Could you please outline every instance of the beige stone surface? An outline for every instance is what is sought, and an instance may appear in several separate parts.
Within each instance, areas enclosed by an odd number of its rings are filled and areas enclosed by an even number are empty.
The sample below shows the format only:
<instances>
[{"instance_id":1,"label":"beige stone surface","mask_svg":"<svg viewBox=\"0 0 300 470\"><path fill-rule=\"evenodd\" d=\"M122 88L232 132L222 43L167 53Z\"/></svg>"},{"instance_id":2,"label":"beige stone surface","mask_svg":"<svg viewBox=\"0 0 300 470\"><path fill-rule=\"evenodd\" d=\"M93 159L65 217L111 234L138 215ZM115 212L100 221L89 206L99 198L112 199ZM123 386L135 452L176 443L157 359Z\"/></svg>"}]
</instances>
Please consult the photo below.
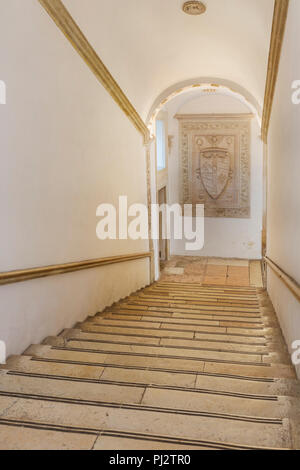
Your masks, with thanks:
<instances>
[{"instance_id":1,"label":"beige stone surface","mask_svg":"<svg viewBox=\"0 0 300 470\"><path fill-rule=\"evenodd\" d=\"M293 367L284 365L275 365L271 367L267 366L260 366L232 364L224 364L213 362L205 363L204 371L206 372L219 374L238 375L251 377L286 378L295 378L295 371Z\"/></svg>"},{"instance_id":2,"label":"beige stone surface","mask_svg":"<svg viewBox=\"0 0 300 470\"><path fill-rule=\"evenodd\" d=\"M45 358L52 359L50 360L67 361L84 362L93 364L94 363L98 364L99 363L103 363L108 355L100 353L91 353L83 351L78 350L72 351L57 349L53 349L45 348L44 353L39 356Z\"/></svg>"},{"instance_id":3,"label":"beige stone surface","mask_svg":"<svg viewBox=\"0 0 300 470\"><path fill-rule=\"evenodd\" d=\"M104 319L106 318L101 319L97 316L96 318L84 323L84 325L89 326L87 325L104 326L121 326L134 327L132 328L139 326L139 328L149 328L153 329L156 328L160 328L160 322L156 322L150 321L152 322L140 321L138 324L134 321L125 320L119 321L112 321L109 319Z\"/></svg>"},{"instance_id":4,"label":"beige stone surface","mask_svg":"<svg viewBox=\"0 0 300 470\"><path fill-rule=\"evenodd\" d=\"M151 384L166 385L178 387L194 387L197 378L196 374L185 374L165 372L160 372L143 370L117 369L107 367L104 371L101 378L104 380L111 380L115 381L147 384Z\"/></svg>"},{"instance_id":5,"label":"beige stone surface","mask_svg":"<svg viewBox=\"0 0 300 470\"><path fill-rule=\"evenodd\" d=\"M172 444L168 442L159 442L154 440L136 439L128 439L120 437L100 436L97 440L93 450L154 450L208 450L211 448L203 446L192 445L188 446L176 443L177 444Z\"/></svg>"},{"instance_id":6,"label":"beige stone surface","mask_svg":"<svg viewBox=\"0 0 300 470\"><path fill-rule=\"evenodd\" d=\"M225 334L219 335L200 333L196 332L195 337L195 339L210 340L214 340L220 342L224 341L238 344L242 344L265 345L266 343L266 338L262 336L260 337L247 336L239 335L233 335Z\"/></svg>"},{"instance_id":7,"label":"beige stone surface","mask_svg":"<svg viewBox=\"0 0 300 470\"><path fill-rule=\"evenodd\" d=\"M125 327L111 327L109 326L95 325L90 324L83 327L84 331L89 331L97 333L97 332L110 333L122 335L127 334L131 335L160 337L162 336L185 337L189 338L193 337L193 333L189 332L189 328L181 329L181 331L171 331L174 329L176 330L180 328L172 328L170 324L168 335L165 331L164 332L165 328L155 329L148 328L138 329L138 327L134 328L134 327L129 328Z\"/></svg>"},{"instance_id":8,"label":"beige stone surface","mask_svg":"<svg viewBox=\"0 0 300 470\"><path fill-rule=\"evenodd\" d=\"M291 446L287 424L279 422L252 422L240 420L218 418L170 413L162 413L158 411L130 410L121 408L97 407L86 405L81 406L70 404L37 400L29 400L20 399L6 412L5 419L24 419L39 422L54 424L58 422L65 426L85 427L102 430L111 429L122 431L143 432L155 434L159 428L160 434L180 438L203 439L223 442L286 448Z\"/></svg>"},{"instance_id":9,"label":"beige stone surface","mask_svg":"<svg viewBox=\"0 0 300 470\"><path fill-rule=\"evenodd\" d=\"M194 373L198 372L202 372L204 368L204 361L189 360L185 360L184 357L178 359L158 357L153 357L149 358L145 357L117 355L111 355L106 358L106 363L109 364L125 366L136 366L148 369L150 368L159 369L165 369L177 371L188 371Z\"/></svg>"},{"instance_id":10,"label":"beige stone surface","mask_svg":"<svg viewBox=\"0 0 300 470\"><path fill-rule=\"evenodd\" d=\"M275 379L271 380L267 378L263 379L254 377L250 381L247 377L239 376L241 377L232 378L229 376L208 375L204 374L197 374L196 388L228 392L233 393L250 394L262 396L276 397L277 396L299 396L299 381L292 379Z\"/></svg>"},{"instance_id":11,"label":"beige stone surface","mask_svg":"<svg viewBox=\"0 0 300 470\"><path fill-rule=\"evenodd\" d=\"M249 263L249 261L247 260L233 259L215 258L208 258L207 260L207 264L217 265L234 266L244 266L248 267Z\"/></svg>"},{"instance_id":12,"label":"beige stone surface","mask_svg":"<svg viewBox=\"0 0 300 470\"><path fill-rule=\"evenodd\" d=\"M262 270L261 265L261 261L250 261L250 285L254 286L258 288L262 288L263 287Z\"/></svg>"},{"instance_id":13,"label":"beige stone surface","mask_svg":"<svg viewBox=\"0 0 300 470\"><path fill-rule=\"evenodd\" d=\"M220 333L226 333L226 328L224 327L215 326L215 327L211 326L207 326L203 325L204 326L188 325L180 325L179 329L177 325L172 325L168 324L168 325L164 324L161 328L163 330L175 330L180 329L183 331L197 331L210 332L215 333L213 332Z\"/></svg>"},{"instance_id":14,"label":"beige stone surface","mask_svg":"<svg viewBox=\"0 0 300 470\"><path fill-rule=\"evenodd\" d=\"M59 432L48 430L35 429L24 427L10 426L0 425L0 450L91 450L98 436L76 433Z\"/></svg>"},{"instance_id":15,"label":"beige stone surface","mask_svg":"<svg viewBox=\"0 0 300 470\"><path fill-rule=\"evenodd\" d=\"M232 415L266 417L279 418L283 418L287 412L287 404L280 401L274 401L259 399L254 399L235 397L230 397L223 395L201 393L185 391L175 391L156 389L147 389L143 397L142 404L154 406L159 406L165 408L171 408L185 410L195 410L210 413L232 414Z\"/></svg>"},{"instance_id":16,"label":"beige stone surface","mask_svg":"<svg viewBox=\"0 0 300 470\"><path fill-rule=\"evenodd\" d=\"M17 400L17 398L6 396L0 396L0 418L2 418L10 407L14 405L14 404ZM0 373L0 379L1 381L4 375Z\"/></svg>"},{"instance_id":17,"label":"beige stone surface","mask_svg":"<svg viewBox=\"0 0 300 470\"><path fill-rule=\"evenodd\" d=\"M119 308L121 309L116 308L114 311L107 315L113 315L119 317L123 317L129 315L129 316L132 315L132 317L132 319L135 318L132 314L132 310L127 310L124 308ZM147 317L154 317L155 320L156 312L154 311L147 310L142 312L142 315L147 315ZM161 311L160 313L159 311L160 317L164 317L167 318L172 316L172 313L168 312L165 312Z\"/></svg>"},{"instance_id":18,"label":"beige stone surface","mask_svg":"<svg viewBox=\"0 0 300 470\"><path fill-rule=\"evenodd\" d=\"M169 268L165 268L164 271L165 274L177 275L181 275L184 274L184 268L176 267L171 267Z\"/></svg>"},{"instance_id":19,"label":"beige stone surface","mask_svg":"<svg viewBox=\"0 0 300 470\"><path fill-rule=\"evenodd\" d=\"M206 442L213 442L213 448L234 445L285 448L291 447L291 429L294 447L299 440L297 430L300 389L296 382L293 368L272 309L260 307L259 301L268 302L266 295L248 287L229 287L225 285L203 288L199 285L182 282L177 284L159 283L119 303L56 337L48 337L42 346L34 345L26 350L26 355L11 357L0 371L0 442L3 436L6 448L84 449L89 448L102 449L162 449L189 448L188 440L194 439L196 447L206 447ZM249 267L210 264L209 268L212 278L231 270L234 280L242 279ZM193 265L191 272L201 268L193 258L192 262L181 260L183 270ZM15 435L6 420L19 420ZM94 436L82 435L82 427L94 429ZM164 444L152 436L166 436L168 442ZM46 429L48 425L65 426L60 430ZM33 428L23 428L27 421L33 423ZM78 433L65 432L69 427L77 429ZM16 393L23 395L18 397L9 397Z\"/></svg>"},{"instance_id":20,"label":"beige stone surface","mask_svg":"<svg viewBox=\"0 0 300 470\"><path fill-rule=\"evenodd\" d=\"M229 312L212 311L214 310L208 311L202 311L202 310L197 313L194 311L190 313L175 312L172 314L172 318L193 319L197 320L199 318L216 319L220 321L225 320L255 322L263 320L257 313L247 313L243 314L239 312L233 312L235 311ZM147 316L149 315L147 311Z\"/></svg>"},{"instance_id":21,"label":"beige stone surface","mask_svg":"<svg viewBox=\"0 0 300 470\"><path fill-rule=\"evenodd\" d=\"M119 333L113 334L115 333L101 334L88 332L81 332L80 334L76 335L76 339L89 340L95 340L101 342L108 342L112 343L116 342L127 343L129 344L136 343L154 345L158 345L161 339L157 338L151 338L136 336L132 336L128 335L124 336L117 334Z\"/></svg>"},{"instance_id":22,"label":"beige stone surface","mask_svg":"<svg viewBox=\"0 0 300 470\"><path fill-rule=\"evenodd\" d=\"M60 376L78 378L99 379L104 369L103 367L84 366L77 364L66 364L47 362L42 362L31 360L25 362L23 361L18 364L14 364L13 370L18 370L24 372L39 374L43 374Z\"/></svg>"},{"instance_id":23,"label":"beige stone surface","mask_svg":"<svg viewBox=\"0 0 300 470\"><path fill-rule=\"evenodd\" d=\"M20 393L37 395L42 396L51 396L59 398L70 398L74 399L115 403L139 403L145 390L140 387L126 387L126 385L114 385L99 383L90 383L60 380L23 376L6 375L1 377L0 390L3 392L12 392L17 390Z\"/></svg>"},{"instance_id":24,"label":"beige stone surface","mask_svg":"<svg viewBox=\"0 0 300 470\"><path fill-rule=\"evenodd\" d=\"M161 339L160 345L168 346L172 346L192 348L207 349L211 349L223 351L233 351L237 353L244 352L242 353L267 354L269 349L265 346L244 344L235 344L230 342L214 341L197 340L195 339L191 340L173 339ZM200 350L198 354L201 354Z\"/></svg>"},{"instance_id":25,"label":"beige stone surface","mask_svg":"<svg viewBox=\"0 0 300 470\"><path fill-rule=\"evenodd\" d=\"M253 323L261 322L261 318L256 315L250 314L246 316L241 315L237 312L225 313L220 314L220 312L211 312L211 315L202 312L198 314L193 313L184 315L185 314L175 313L171 316L176 322L176 318L184 320L185 319L193 320L210 319L218 321L228 321L239 322L237 321Z\"/></svg>"},{"instance_id":26,"label":"beige stone surface","mask_svg":"<svg viewBox=\"0 0 300 470\"><path fill-rule=\"evenodd\" d=\"M106 343L90 342L86 341L82 342L78 341L69 341L68 347L72 348L83 349L87 349L98 351L105 351L108 355L110 351L111 352L124 353L131 353L135 354L144 355L142 354L149 355L147 354L157 355L160 349L159 347L155 347L143 345L130 345L110 343Z\"/></svg>"},{"instance_id":27,"label":"beige stone surface","mask_svg":"<svg viewBox=\"0 0 300 470\"><path fill-rule=\"evenodd\" d=\"M244 320L242 317L240 322L238 317L224 317L215 315L207 316L199 314L198 317L190 318L187 314L186 316L182 315L181 317L177 315L173 315L173 317L169 319L161 319L162 324L168 324L172 323L176 324L205 325L219 326L223 326L223 324L228 323L239 326L243 325L244 326L248 327L248 325L253 325L253 327L261 327L262 323L261 319L251 319L245 318ZM142 318L147 318L146 316Z\"/></svg>"},{"instance_id":28,"label":"beige stone surface","mask_svg":"<svg viewBox=\"0 0 300 470\"><path fill-rule=\"evenodd\" d=\"M229 334L238 335L242 335L256 337L264 337L265 333L265 329L253 329L245 328L231 327L227 327L227 333Z\"/></svg>"}]
</instances>

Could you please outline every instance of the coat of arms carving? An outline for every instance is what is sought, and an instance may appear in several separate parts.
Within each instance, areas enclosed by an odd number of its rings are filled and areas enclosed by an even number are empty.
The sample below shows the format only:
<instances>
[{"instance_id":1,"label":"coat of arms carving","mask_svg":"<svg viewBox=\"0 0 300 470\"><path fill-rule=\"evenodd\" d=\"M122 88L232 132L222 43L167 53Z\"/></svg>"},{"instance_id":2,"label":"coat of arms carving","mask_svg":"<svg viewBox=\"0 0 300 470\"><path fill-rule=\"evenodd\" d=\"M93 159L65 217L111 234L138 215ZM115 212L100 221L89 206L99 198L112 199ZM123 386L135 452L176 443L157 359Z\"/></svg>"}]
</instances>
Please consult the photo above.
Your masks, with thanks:
<instances>
[{"instance_id":1,"label":"coat of arms carving","mask_svg":"<svg viewBox=\"0 0 300 470\"><path fill-rule=\"evenodd\" d=\"M250 218L250 157L251 115L180 115L176 116L180 121L180 131L182 170L182 204L205 204L205 216L210 217L231 217Z\"/></svg>"},{"instance_id":2,"label":"coat of arms carving","mask_svg":"<svg viewBox=\"0 0 300 470\"><path fill-rule=\"evenodd\" d=\"M226 188L230 174L230 155L226 149L211 148L200 152L200 167L198 171L205 189L211 198L218 199Z\"/></svg>"}]
</instances>

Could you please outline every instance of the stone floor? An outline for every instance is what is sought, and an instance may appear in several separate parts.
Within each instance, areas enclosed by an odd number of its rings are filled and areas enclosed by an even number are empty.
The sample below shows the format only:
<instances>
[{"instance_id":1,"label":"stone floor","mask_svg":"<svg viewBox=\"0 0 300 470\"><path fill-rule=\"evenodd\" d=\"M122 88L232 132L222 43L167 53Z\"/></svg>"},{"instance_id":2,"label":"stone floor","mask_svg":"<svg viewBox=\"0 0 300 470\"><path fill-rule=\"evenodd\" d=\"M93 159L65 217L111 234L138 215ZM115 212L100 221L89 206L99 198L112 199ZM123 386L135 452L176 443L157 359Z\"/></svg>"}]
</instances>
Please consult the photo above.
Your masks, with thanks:
<instances>
[{"instance_id":1,"label":"stone floor","mask_svg":"<svg viewBox=\"0 0 300 470\"><path fill-rule=\"evenodd\" d=\"M162 281L186 282L199 283L203 285L218 285L239 286L243 287L251 286L261 288L263 285L261 265L261 261L257 260L226 259L220 258L192 257L174 256L171 259L161 264L162 273L161 278Z\"/></svg>"},{"instance_id":2,"label":"stone floor","mask_svg":"<svg viewBox=\"0 0 300 470\"><path fill-rule=\"evenodd\" d=\"M162 280L144 288L58 335L46 338L41 345L32 345L22 355L9 357L6 365L0 366L0 450L36 449L145 450L199 450L300 449L300 385L271 302L265 289L247 285L261 280L260 262L179 257L166 262L162 278L179 281Z\"/></svg>"}]
</instances>

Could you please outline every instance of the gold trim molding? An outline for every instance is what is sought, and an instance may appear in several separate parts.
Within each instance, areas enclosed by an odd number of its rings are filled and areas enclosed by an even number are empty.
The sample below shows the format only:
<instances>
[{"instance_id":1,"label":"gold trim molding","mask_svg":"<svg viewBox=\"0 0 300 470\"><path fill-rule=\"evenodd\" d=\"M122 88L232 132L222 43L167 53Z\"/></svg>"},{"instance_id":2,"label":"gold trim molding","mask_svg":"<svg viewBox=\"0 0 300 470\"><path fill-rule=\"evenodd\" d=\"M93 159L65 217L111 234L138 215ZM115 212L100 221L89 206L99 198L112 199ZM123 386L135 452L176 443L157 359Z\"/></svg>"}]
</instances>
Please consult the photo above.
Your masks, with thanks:
<instances>
[{"instance_id":1,"label":"gold trim molding","mask_svg":"<svg viewBox=\"0 0 300 470\"><path fill-rule=\"evenodd\" d=\"M111 257L94 259L95 260L88 260L64 264L54 265L43 267L39 267L14 271L0 273L0 285L3 285L20 282L67 273L110 265L131 261L149 258L152 256L150 252L141 253Z\"/></svg>"},{"instance_id":2,"label":"gold trim molding","mask_svg":"<svg viewBox=\"0 0 300 470\"><path fill-rule=\"evenodd\" d=\"M267 142L270 120L276 85L282 48L289 5L289 0L275 0L274 12L272 29L268 65L264 103L262 122L262 138L265 143Z\"/></svg>"},{"instance_id":3,"label":"gold trim molding","mask_svg":"<svg viewBox=\"0 0 300 470\"><path fill-rule=\"evenodd\" d=\"M300 300L300 285L290 276L286 273L275 263L268 257L266 256L264 259L266 263L273 271L277 276L283 282L296 298L299 302Z\"/></svg>"},{"instance_id":4,"label":"gold trim molding","mask_svg":"<svg viewBox=\"0 0 300 470\"><path fill-rule=\"evenodd\" d=\"M76 23L64 5L61 0L38 0L59 28L64 34L100 82L134 125L142 135L146 144L150 137L149 130L136 110L101 60Z\"/></svg>"},{"instance_id":5,"label":"gold trim molding","mask_svg":"<svg viewBox=\"0 0 300 470\"><path fill-rule=\"evenodd\" d=\"M224 114L215 114L209 113L211 114L176 114L173 119L182 120L211 120L218 119L231 120L229 121L235 120L248 119L252 119L254 116L254 114L248 113L232 114L228 113Z\"/></svg>"}]
</instances>

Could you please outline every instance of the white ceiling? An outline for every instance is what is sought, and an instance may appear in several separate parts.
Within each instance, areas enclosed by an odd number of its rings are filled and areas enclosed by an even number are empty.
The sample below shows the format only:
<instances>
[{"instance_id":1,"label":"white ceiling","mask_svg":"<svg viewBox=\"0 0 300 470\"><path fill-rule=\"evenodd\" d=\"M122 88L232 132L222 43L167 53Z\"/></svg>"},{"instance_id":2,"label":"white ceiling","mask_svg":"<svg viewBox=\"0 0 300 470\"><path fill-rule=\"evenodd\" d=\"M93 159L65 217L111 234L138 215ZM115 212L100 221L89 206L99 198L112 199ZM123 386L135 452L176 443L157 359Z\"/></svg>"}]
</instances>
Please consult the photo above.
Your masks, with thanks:
<instances>
[{"instance_id":1,"label":"white ceiling","mask_svg":"<svg viewBox=\"0 0 300 470\"><path fill-rule=\"evenodd\" d=\"M261 106L263 101L274 4L274 0L204 0L208 11L202 16L189 16L183 13L181 9L184 0L62 0L105 64L142 117L145 119L154 101L163 91L176 83L202 76L207 76L234 81L254 96Z\"/></svg>"}]
</instances>

